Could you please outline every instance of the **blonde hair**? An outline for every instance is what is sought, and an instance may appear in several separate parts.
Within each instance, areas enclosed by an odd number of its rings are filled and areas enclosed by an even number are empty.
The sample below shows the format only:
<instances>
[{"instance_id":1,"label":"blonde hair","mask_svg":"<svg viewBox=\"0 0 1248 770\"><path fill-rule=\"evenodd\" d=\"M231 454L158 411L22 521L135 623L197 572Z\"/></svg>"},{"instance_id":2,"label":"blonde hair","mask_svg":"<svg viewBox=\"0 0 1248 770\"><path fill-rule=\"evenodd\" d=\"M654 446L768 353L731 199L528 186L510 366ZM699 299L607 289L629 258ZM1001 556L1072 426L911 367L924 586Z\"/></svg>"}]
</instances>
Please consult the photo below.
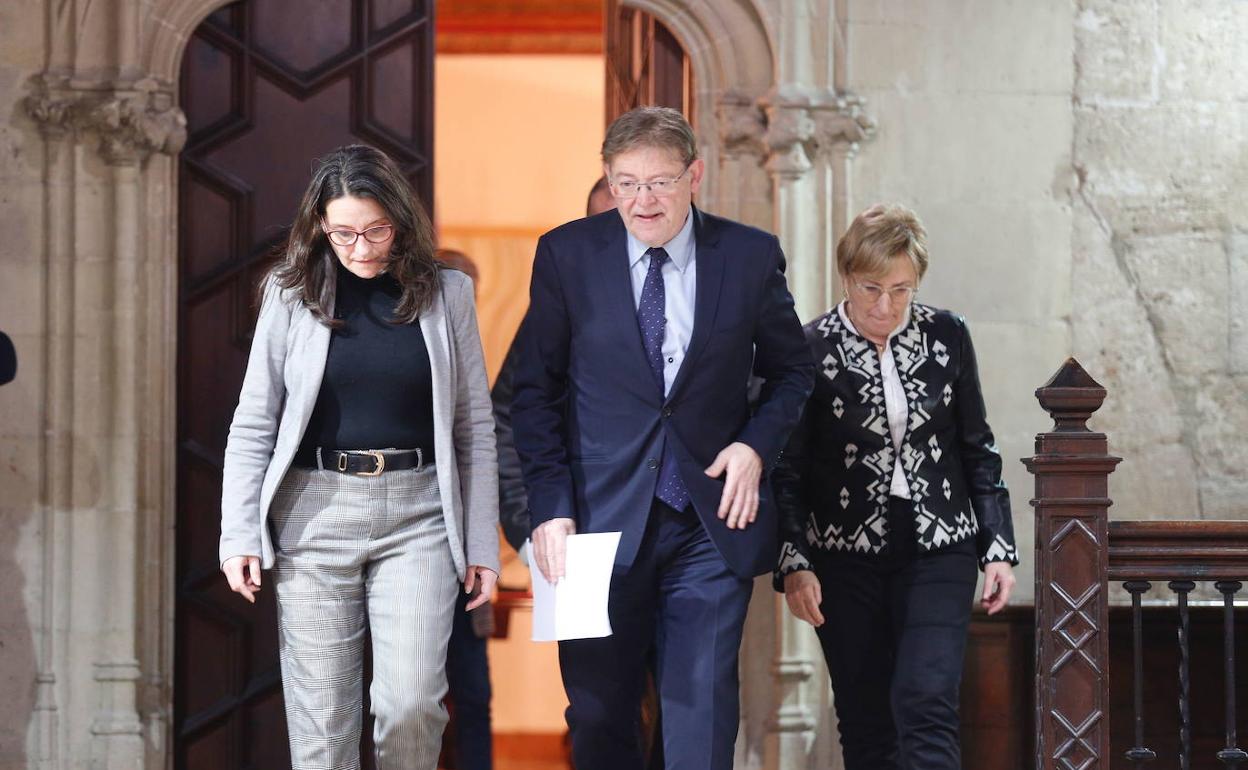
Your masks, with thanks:
<instances>
[{"instance_id":1,"label":"blonde hair","mask_svg":"<svg viewBox=\"0 0 1248 770\"><path fill-rule=\"evenodd\" d=\"M916 214L905 206L894 204L876 204L857 215L838 243L836 250L837 269L843 275L879 276L888 271L891 260L903 256L909 258L915 269L917 278L921 281L927 269L929 260L926 242L926 231Z\"/></svg>"}]
</instances>

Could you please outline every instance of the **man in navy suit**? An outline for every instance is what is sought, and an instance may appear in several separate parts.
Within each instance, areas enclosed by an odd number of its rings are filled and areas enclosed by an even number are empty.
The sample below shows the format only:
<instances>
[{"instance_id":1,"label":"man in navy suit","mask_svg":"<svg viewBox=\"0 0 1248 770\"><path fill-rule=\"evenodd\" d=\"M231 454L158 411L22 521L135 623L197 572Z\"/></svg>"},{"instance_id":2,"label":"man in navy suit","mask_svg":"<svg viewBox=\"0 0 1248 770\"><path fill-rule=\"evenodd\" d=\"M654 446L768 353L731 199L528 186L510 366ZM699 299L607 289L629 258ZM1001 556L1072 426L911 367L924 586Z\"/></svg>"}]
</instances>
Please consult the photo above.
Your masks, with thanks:
<instances>
[{"instance_id":1,"label":"man in navy suit","mask_svg":"<svg viewBox=\"0 0 1248 770\"><path fill-rule=\"evenodd\" d=\"M630 111L611 124L602 148L604 168L619 209L572 222L543 235L536 250L529 310L520 334L512 417L531 510L533 559L549 581L563 577L566 537L577 532L621 532L609 605L613 636L559 643L575 766L588 770L639 770L638 714L647 654L655 650L666 767L684 770L729 770L738 726L738 653L753 577L772 569L778 526L767 479L813 385L813 366L783 273L784 258L774 235L703 213L691 205L705 173L690 126L675 109L648 107ZM753 374L764 381L755 409L747 403L747 382Z\"/></svg>"}]
</instances>

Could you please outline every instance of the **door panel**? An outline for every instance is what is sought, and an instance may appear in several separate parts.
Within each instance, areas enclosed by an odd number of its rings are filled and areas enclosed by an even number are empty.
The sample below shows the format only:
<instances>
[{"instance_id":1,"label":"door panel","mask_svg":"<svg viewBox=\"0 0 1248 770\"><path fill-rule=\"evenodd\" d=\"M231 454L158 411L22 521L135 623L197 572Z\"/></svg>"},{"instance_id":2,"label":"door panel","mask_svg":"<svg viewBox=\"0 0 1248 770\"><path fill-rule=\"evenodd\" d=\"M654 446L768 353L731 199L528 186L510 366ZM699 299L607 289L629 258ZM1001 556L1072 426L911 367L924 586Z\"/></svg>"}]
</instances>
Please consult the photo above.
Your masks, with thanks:
<instances>
[{"instance_id":1,"label":"door panel","mask_svg":"<svg viewBox=\"0 0 1248 770\"><path fill-rule=\"evenodd\" d=\"M635 107L647 105L666 106L681 110L692 123L694 113L692 69L682 45L667 27L650 14L637 9L622 6L618 0L606 0L604 5L606 53L606 120L608 124L621 114Z\"/></svg>"},{"instance_id":2,"label":"door panel","mask_svg":"<svg viewBox=\"0 0 1248 770\"><path fill-rule=\"evenodd\" d=\"M181 99L191 132L179 168L179 234L177 614L175 644L175 767L181 770L277 769L290 767L277 652L276 619L272 588L266 586L254 608L228 590L217 563L222 455L247 359L255 316L255 288L293 215L315 159L341 144L360 142L380 147L398 161L425 202L432 194L433 9L431 0L243 0L216 11L192 34L182 66Z\"/></svg>"}]
</instances>

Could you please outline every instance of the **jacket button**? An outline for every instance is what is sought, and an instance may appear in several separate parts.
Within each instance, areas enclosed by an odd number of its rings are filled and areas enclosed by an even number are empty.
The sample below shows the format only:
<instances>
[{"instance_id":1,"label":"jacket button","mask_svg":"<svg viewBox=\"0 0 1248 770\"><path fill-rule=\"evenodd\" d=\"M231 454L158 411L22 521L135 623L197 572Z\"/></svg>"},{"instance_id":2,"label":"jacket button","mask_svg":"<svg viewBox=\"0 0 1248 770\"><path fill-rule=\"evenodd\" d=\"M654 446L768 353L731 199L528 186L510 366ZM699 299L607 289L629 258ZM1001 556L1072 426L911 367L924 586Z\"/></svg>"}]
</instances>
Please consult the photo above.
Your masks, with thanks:
<instances>
[{"instance_id":1,"label":"jacket button","mask_svg":"<svg viewBox=\"0 0 1248 770\"><path fill-rule=\"evenodd\" d=\"M657 459L652 457L653 458L648 458L646 464L648 469L653 470L657 470L659 467L659 463Z\"/></svg>"},{"instance_id":2,"label":"jacket button","mask_svg":"<svg viewBox=\"0 0 1248 770\"><path fill-rule=\"evenodd\" d=\"M666 418L672 417L673 413L673 409L669 407L665 407L662 411L662 416Z\"/></svg>"}]
</instances>

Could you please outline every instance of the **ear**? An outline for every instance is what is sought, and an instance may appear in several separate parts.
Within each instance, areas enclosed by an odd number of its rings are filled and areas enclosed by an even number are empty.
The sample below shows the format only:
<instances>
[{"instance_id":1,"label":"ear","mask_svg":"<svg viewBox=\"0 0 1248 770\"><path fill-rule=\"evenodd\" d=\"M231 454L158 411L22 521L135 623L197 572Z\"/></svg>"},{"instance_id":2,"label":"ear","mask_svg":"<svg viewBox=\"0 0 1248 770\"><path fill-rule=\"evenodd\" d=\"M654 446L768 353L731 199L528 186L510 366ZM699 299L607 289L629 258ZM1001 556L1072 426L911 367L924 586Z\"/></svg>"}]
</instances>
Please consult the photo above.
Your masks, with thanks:
<instances>
[{"instance_id":1,"label":"ear","mask_svg":"<svg viewBox=\"0 0 1248 770\"><path fill-rule=\"evenodd\" d=\"M698 191L705 172L705 164L703 159L699 158L693 161L689 168L691 183L691 194L696 194Z\"/></svg>"}]
</instances>

